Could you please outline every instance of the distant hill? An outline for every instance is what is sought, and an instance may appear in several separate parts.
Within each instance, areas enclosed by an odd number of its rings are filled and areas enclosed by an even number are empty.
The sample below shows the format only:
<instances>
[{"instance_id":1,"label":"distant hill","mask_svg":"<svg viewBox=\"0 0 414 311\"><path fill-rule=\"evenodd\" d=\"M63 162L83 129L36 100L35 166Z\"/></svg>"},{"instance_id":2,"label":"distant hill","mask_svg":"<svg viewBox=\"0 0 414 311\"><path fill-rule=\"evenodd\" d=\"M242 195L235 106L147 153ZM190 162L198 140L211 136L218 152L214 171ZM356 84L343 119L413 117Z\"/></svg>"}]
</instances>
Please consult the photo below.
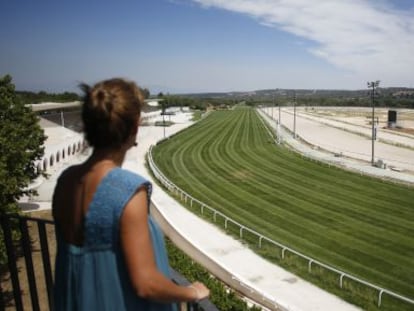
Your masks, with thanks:
<instances>
[{"instance_id":1,"label":"distant hill","mask_svg":"<svg viewBox=\"0 0 414 311\"><path fill-rule=\"evenodd\" d=\"M77 94L72 92L54 93L49 93L42 91L38 92L24 91L16 91L17 96L22 100L24 104L35 104L47 102L57 102L61 103L79 101L81 97Z\"/></svg>"},{"instance_id":2,"label":"distant hill","mask_svg":"<svg viewBox=\"0 0 414 311\"><path fill-rule=\"evenodd\" d=\"M315 90L307 89L262 89L264 90L229 92L215 92L201 93L179 94L182 96L197 98L266 98L270 99L274 96L279 97L293 97L294 93L298 97L334 98L363 98L369 96L369 89L357 90L335 90L313 89ZM410 98L414 98L414 88L394 87L388 88L379 88L378 93L383 97Z\"/></svg>"}]
</instances>

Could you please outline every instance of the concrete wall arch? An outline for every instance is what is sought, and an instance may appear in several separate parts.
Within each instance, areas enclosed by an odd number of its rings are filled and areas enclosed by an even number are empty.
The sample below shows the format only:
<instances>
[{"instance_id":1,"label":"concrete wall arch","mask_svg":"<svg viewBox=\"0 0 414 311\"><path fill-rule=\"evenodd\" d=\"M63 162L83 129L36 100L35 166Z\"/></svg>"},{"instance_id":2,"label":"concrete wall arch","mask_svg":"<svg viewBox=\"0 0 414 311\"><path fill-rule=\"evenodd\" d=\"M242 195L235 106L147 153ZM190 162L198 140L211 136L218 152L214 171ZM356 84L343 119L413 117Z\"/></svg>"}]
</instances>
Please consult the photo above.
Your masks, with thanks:
<instances>
[{"instance_id":1,"label":"concrete wall arch","mask_svg":"<svg viewBox=\"0 0 414 311\"><path fill-rule=\"evenodd\" d=\"M62 146L60 146L58 150L55 150L50 153L49 152L45 153L41 160L36 164L37 168L36 168L39 172L41 171L45 172L58 164L71 156L82 152L86 148L88 148L88 145L85 139L79 139L79 140L66 143Z\"/></svg>"},{"instance_id":2,"label":"concrete wall arch","mask_svg":"<svg viewBox=\"0 0 414 311\"><path fill-rule=\"evenodd\" d=\"M40 162L42 161L38 162L36 168L36 172L39 173L43 171L42 162Z\"/></svg>"},{"instance_id":3,"label":"concrete wall arch","mask_svg":"<svg viewBox=\"0 0 414 311\"><path fill-rule=\"evenodd\" d=\"M46 158L44 158L43 163L43 170L46 171L48 167L48 162Z\"/></svg>"}]
</instances>

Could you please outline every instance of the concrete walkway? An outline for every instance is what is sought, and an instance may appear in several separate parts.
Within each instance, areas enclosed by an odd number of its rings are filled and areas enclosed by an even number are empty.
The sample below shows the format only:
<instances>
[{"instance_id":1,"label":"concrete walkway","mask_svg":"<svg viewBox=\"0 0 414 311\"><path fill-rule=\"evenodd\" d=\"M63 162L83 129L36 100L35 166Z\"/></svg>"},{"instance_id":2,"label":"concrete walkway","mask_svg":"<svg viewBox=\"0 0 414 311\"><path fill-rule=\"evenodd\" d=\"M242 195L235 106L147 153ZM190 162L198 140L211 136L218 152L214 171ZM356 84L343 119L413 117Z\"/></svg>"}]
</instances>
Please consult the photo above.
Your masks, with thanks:
<instances>
[{"instance_id":1,"label":"concrete walkway","mask_svg":"<svg viewBox=\"0 0 414 311\"><path fill-rule=\"evenodd\" d=\"M225 234L222 230L192 214L154 183L154 189L152 199L152 212L160 223L165 233L180 247L196 260L205 266L214 274L236 289L272 310L293 310L297 311L318 310L360 310L354 306L322 290L258 256L237 240ZM145 154L151 145L164 137L164 131L162 127L140 127L138 138L139 145L128 152L124 163L124 168L131 170L151 179L144 165ZM190 114L179 114L172 118L176 124L165 129L165 135L168 136L187 127L193 123L189 121ZM33 209L50 208L50 202L47 202L47 193L40 193L43 200ZM51 187L44 186L45 191L50 192ZM31 201L35 207L37 202Z\"/></svg>"}]
</instances>

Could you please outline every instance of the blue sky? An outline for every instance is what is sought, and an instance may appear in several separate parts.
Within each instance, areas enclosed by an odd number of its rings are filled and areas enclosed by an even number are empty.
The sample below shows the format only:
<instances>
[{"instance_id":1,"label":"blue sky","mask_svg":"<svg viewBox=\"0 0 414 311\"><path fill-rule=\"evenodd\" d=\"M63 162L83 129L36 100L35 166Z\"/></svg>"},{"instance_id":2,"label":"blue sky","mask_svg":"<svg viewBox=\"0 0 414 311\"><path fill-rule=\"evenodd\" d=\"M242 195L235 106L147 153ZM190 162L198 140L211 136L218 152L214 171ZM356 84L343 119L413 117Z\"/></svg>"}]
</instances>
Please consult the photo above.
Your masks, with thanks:
<instances>
[{"instance_id":1,"label":"blue sky","mask_svg":"<svg viewBox=\"0 0 414 311\"><path fill-rule=\"evenodd\" d=\"M365 89L367 81L380 80L382 86L414 87L414 2L410 0L196 0L131 0L109 1L104 0L36 1L25 0L17 1L0 0L0 75L11 74L18 90L74 91L80 82L92 83L115 76L131 79L155 94L161 91L173 93L220 91L247 91L270 88L345 89Z\"/></svg>"}]
</instances>

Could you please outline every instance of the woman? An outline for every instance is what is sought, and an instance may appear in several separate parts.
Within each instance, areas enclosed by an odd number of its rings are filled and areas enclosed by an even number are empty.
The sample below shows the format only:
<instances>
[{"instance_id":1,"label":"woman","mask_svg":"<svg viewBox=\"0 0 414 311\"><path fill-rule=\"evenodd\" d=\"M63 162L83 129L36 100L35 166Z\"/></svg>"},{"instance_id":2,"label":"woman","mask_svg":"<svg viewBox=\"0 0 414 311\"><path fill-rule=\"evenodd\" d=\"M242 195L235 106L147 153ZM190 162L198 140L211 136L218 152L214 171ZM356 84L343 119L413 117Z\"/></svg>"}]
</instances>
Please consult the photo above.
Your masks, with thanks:
<instances>
[{"instance_id":1,"label":"woman","mask_svg":"<svg viewBox=\"0 0 414 311\"><path fill-rule=\"evenodd\" d=\"M98 83L91 88L86 85L81 86L84 92L82 115L87 142L93 147L93 153L84 163L70 167L60 176L55 189L52 206L58 244L56 262L54 297L55 310L176 310L173 302L184 301L195 301L208 297L209 291L202 283L196 282L187 287L175 285L169 278L169 267L162 234L149 213L149 206L151 191L151 184L140 176L121 168L127 150L135 145L143 99L139 89L134 83L119 79L112 79Z\"/></svg>"}]
</instances>

